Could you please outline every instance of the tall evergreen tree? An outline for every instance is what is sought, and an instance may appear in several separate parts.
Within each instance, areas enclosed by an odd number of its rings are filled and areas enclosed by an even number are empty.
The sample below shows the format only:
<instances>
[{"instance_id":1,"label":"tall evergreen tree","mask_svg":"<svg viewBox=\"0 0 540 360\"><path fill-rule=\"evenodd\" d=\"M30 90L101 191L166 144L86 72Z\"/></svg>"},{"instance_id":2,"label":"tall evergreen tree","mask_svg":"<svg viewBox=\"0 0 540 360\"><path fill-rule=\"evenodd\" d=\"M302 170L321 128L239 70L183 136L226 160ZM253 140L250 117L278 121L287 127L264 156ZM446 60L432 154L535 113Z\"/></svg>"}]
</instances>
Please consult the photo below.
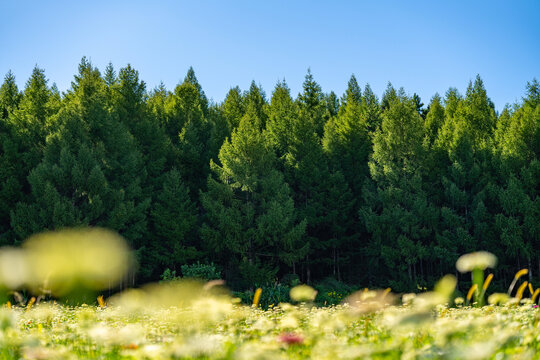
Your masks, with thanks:
<instances>
[{"instance_id":1,"label":"tall evergreen tree","mask_svg":"<svg viewBox=\"0 0 540 360\"><path fill-rule=\"evenodd\" d=\"M323 146L326 152L329 157L330 163L335 169L341 171L353 192L355 198L361 197L361 190L367 176L369 176L368 161L368 157L371 151L371 140L369 134L369 129L365 114L362 100L356 79L352 76L345 94L342 99L346 105L342 107L338 116L330 120L325 126L325 132L323 140Z\"/></svg>"},{"instance_id":2,"label":"tall evergreen tree","mask_svg":"<svg viewBox=\"0 0 540 360\"><path fill-rule=\"evenodd\" d=\"M266 136L269 140L276 150L278 157L281 158L285 155L291 142L291 132L294 120L297 115L297 109L290 94L290 90L285 81L277 83L272 95L271 101L269 107L269 118L266 127Z\"/></svg>"},{"instance_id":3,"label":"tall evergreen tree","mask_svg":"<svg viewBox=\"0 0 540 360\"><path fill-rule=\"evenodd\" d=\"M377 96L373 92L368 83L364 88L363 103L364 111L366 119L366 123L370 132L370 133L374 134L376 129L379 127L382 121L381 114L381 110L379 102Z\"/></svg>"},{"instance_id":4,"label":"tall evergreen tree","mask_svg":"<svg viewBox=\"0 0 540 360\"><path fill-rule=\"evenodd\" d=\"M150 202L143 198L140 185L140 176L142 168L142 159L134 141L127 128L110 114L106 106L104 82L99 73L84 57L67 98L65 107L59 112L57 130L48 138L43 159L31 172L28 178L32 192L28 201L18 203L11 215L11 224L18 238L22 239L31 234L46 229L57 229L65 227L82 225L107 227L118 231L126 237L135 249L140 249L145 245L142 239L146 229L146 211Z\"/></svg>"},{"instance_id":5,"label":"tall evergreen tree","mask_svg":"<svg viewBox=\"0 0 540 360\"><path fill-rule=\"evenodd\" d=\"M302 116L308 118L310 122L314 123L316 127L316 134L321 138L323 134L325 119L325 113L324 98L321 87L314 79L310 69L308 69L303 85L303 92L299 94L297 99L300 110L303 114Z\"/></svg>"},{"instance_id":6,"label":"tall evergreen tree","mask_svg":"<svg viewBox=\"0 0 540 360\"><path fill-rule=\"evenodd\" d=\"M373 142L373 155L370 164L371 173L377 188L365 187L365 205L359 213L367 229L373 236L365 252L371 257L366 260L377 267L382 265L376 263L380 258L391 271L386 276L394 280L389 284L394 288L399 287L403 290L409 290L418 279L421 271L417 266L426 255L433 229L433 224L436 219L435 212L423 188L422 169L424 156L423 139L423 121L416 109L415 101L407 97L401 90L394 96L387 97L388 104L383 116L381 127L376 133Z\"/></svg>"},{"instance_id":7,"label":"tall evergreen tree","mask_svg":"<svg viewBox=\"0 0 540 360\"><path fill-rule=\"evenodd\" d=\"M198 257L198 250L201 246L195 243L196 239L197 211L195 203L191 201L188 187L184 184L179 171L173 169L165 174L162 186L152 204L150 219L150 232L152 241L148 251L151 265L148 269L148 276L153 273L154 278L168 268L175 270Z\"/></svg>"},{"instance_id":8,"label":"tall evergreen tree","mask_svg":"<svg viewBox=\"0 0 540 360\"><path fill-rule=\"evenodd\" d=\"M438 133L444 122L445 112L444 108L442 104L442 98L437 94L435 94L431 101L429 106L429 110L425 118L425 124L424 124L427 141L431 144L434 142L438 135Z\"/></svg>"},{"instance_id":9,"label":"tall evergreen tree","mask_svg":"<svg viewBox=\"0 0 540 360\"><path fill-rule=\"evenodd\" d=\"M300 242L304 233L305 223L296 221L294 206L289 189L282 176L275 168L275 156L261 133L261 121L257 116L257 108L252 104L242 119L238 128L234 130L230 141L226 140L221 149L219 155L221 166L212 163L213 177L209 177L207 192L202 193L201 200L207 214L201 235L209 248L222 259L229 258L229 265L241 269L243 279L247 285L260 284L273 280L280 264L290 265L305 254L307 247Z\"/></svg>"},{"instance_id":10,"label":"tall evergreen tree","mask_svg":"<svg viewBox=\"0 0 540 360\"><path fill-rule=\"evenodd\" d=\"M231 129L238 127L239 123L245 112L244 98L243 97L240 89L237 85L237 87L231 88L227 94L224 101L221 106L221 110Z\"/></svg>"},{"instance_id":11,"label":"tall evergreen tree","mask_svg":"<svg viewBox=\"0 0 540 360\"><path fill-rule=\"evenodd\" d=\"M8 118L8 116L18 108L19 103L21 99L21 94L19 91L16 83L14 74L10 70L5 76L2 84L0 88L0 120L4 120Z\"/></svg>"},{"instance_id":12,"label":"tall evergreen tree","mask_svg":"<svg viewBox=\"0 0 540 360\"><path fill-rule=\"evenodd\" d=\"M267 112L267 105L266 96L264 91L261 86L256 85L255 81L252 81L249 91L244 95L246 109L251 105L257 116L261 121L263 129L266 125L268 117Z\"/></svg>"},{"instance_id":13,"label":"tall evergreen tree","mask_svg":"<svg viewBox=\"0 0 540 360\"><path fill-rule=\"evenodd\" d=\"M30 171L41 161L46 138L55 125L54 114L58 107L58 96L49 89L44 71L36 66L33 71L27 83L17 109L12 109L4 123L7 131L3 134L2 145L2 169L0 183L0 201L3 205L0 214L2 218L3 229L2 238L7 242L12 242L16 239L13 230L9 228L9 212L13 210L17 202L25 200L30 192L30 186L27 178ZM8 87L13 91L12 84Z\"/></svg>"}]
</instances>

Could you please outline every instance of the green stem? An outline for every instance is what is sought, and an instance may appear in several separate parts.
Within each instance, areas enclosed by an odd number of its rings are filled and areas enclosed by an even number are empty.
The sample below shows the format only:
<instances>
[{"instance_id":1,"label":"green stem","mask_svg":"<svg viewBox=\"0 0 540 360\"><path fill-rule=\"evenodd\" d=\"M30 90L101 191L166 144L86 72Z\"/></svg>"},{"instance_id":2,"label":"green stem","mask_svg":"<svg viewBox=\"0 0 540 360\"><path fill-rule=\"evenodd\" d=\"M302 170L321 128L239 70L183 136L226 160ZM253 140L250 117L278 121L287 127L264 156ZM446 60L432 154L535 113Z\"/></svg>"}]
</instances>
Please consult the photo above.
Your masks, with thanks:
<instances>
[{"instance_id":1,"label":"green stem","mask_svg":"<svg viewBox=\"0 0 540 360\"><path fill-rule=\"evenodd\" d=\"M484 273L483 269L477 268L472 271L472 280L473 284L477 284L477 289L474 296L476 303L477 301L477 306L481 307L482 306L484 305L484 296L482 291L484 279Z\"/></svg>"}]
</instances>

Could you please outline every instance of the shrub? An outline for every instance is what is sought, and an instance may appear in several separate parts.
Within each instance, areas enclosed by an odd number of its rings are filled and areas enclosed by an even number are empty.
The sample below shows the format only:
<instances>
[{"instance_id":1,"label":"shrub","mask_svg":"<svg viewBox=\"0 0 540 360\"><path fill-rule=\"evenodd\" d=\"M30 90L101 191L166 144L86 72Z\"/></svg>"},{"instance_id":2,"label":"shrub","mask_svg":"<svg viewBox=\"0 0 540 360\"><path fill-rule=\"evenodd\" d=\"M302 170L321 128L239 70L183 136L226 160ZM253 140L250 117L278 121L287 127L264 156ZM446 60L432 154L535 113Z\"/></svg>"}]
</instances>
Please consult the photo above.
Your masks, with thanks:
<instances>
[{"instance_id":1,"label":"shrub","mask_svg":"<svg viewBox=\"0 0 540 360\"><path fill-rule=\"evenodd\" d=\"M164 270L164 271L160 277L160 283L163 282L173 281L178 280L181 278L177 276L176 275L176 271L168 268Z\"/></svg>"},{"instance_id":2,"label":"shrub","mask_svg":"<svg viewBox=\"0 0 540 360\"><path fill-rule=\"evenodd\" d=\"M273 285L263 286L261 296L259 302L259 306L264 309L268 309L272 305L277 305L280 303L290 302L289 291L290 293L290 287L284 285L278 284ZM240 298L242 303L248 305L252 304L254 294L254 290L247 290L242 292L233 292L233 296Z\"/></svg>"},{"instance_id":3,"label":"shrub","mask_svg":"<svg viewBox=\"0 0 540 360\"><path fill-rule=\"evenodd\" d=\"M292 287L296 286L300 284L300 280L298 275L296 274L287 274L285 275L284 275L280 282L284 285L287 286Z\"/></svg>"},{"instance_id":4,"label":"shrub","mask_svg":"<svg viewBox=\"0 0 540 360\"><path fill-rule=\"evenodd\" d=\"M187 278L192 278L204 280L206 281L220 279L221 277L221 273L218 269L214 263L205 264L199 262L189 265L182 265L181 267L182 275Z\"/></svg>"},{"instance_id":5,"label":"shrub","mask_svg":"<svg viewBox=\"0 0 540 360\"><path fill-rule=\"evenodd\" d=\"M352 287L346 284L331 277L328 277L313 286L318 292L318 294L315 301L317 305L335 305L341 303L343 299L353 292L354 290Z\"/></svg>"}]
</instances>

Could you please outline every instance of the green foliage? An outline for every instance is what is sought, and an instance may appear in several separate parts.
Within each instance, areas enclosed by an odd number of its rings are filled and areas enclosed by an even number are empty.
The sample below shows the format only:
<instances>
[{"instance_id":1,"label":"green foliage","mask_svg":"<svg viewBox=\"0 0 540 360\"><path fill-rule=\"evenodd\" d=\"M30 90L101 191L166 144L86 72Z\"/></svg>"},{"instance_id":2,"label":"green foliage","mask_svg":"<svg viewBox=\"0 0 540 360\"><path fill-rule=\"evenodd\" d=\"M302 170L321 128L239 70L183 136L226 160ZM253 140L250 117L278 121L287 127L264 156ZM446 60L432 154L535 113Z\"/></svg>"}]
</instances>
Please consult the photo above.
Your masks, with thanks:
<instances>
[{"instance_id":1,"label":"green foliage","mask_svg":"<svg viewBox=\"0 0 540 360\"><path fill-rule=\"evenodd\" d=\"M332 277L327 277L320 281L315 284L314 288L318 291L316 299L316 304L320 306L326 306L337 305L343 302L347 296L351 294L355 289L349 285L340 281L339 281Z\"/></svg>"},{"instance_id":2,"label":"green foliage","mask_svg":"<svg viewBox=\"0 0 540 360\"><path fill-rule=\"evenodd\" d=\"M160 276L160 282L164 282L177 281L181 279L182 278L176 275L176 270L172 270L168 268L164 270L164 271Z\"/></svg>"},{"instance_id":3,"label":"green foliage","mask_svg":"<svg viewBox=\"0 0 540 360\"><path fill-rule=\"evenodd\" d=\"M289 194L289 189L282 176L275 168L275 157L261 133L261 124L255 105L250 105L238 128L234 130L230 141L226 140L219 153L220 166L212 162L212 169L215 176L208 179L208 191L201 194L202 205L206 211L206 220L201 233L203 240L216 256L223 257L233 256L244 270L241 275L252 284L270 282L275 274L274 267L279 264L290 264L305 255L306 247L300 244L305 228L305 222L296 222L293 201Z\"/></svg>"},{"instance_id":4,"label":"green foliage","mask_svg":"<svg viewBox=\"0 0 540 360\"><path fill-rule=\"evenodd\" d=\"M514 264L534 270L540 259L540 200L540 87L536 78L527 84L522 100L496 112L479 75L470 82L464 95L451 87L443 97L434 95L426 108L417 94L409 95L389 83L380 101L368 84L363 89L353 74L342 97L331 91L325 94L308 69L300 95L293 97L284 79L277 83L268 102L263 88L254 81L246 91L232 87L222 103L209 101L191 67L182 82L170 91L162 84L150 92L131 64L117 70L110 63L102 74L84 57L70 89L63 94L46 80L45 71L36 66L21 93L17 87L14 74L8 71L0 88L0 244L15 245L36 231L83 225L108 227L119 231L136 251L139 266L137 276L130 274L131 283L158 279L165 269L177 269L184 264L214 262L226 280L236 289L270 286L281 278L288 287L294 281L314 283L328 277L363 286L377 284L408 292L426 286L453 268L454 261L463 253L488 248L501 259L494 287L501 287L513 277ZM331 304L341 292L335 288L319 292ZM298 274L289 280L285 274Z\"/></svg>"},{"instance_id":5,"label":"green foliage","mask_svg":"<svg viewBox=\"0 0 540 360\"><path fill-rule=\"evenodd\" d=\"M281 303L290 303L291 300L289 295L291 287L286 285L278 284L274 284L272 285L262 286L261 288L262 290L259 305L264 310L271 308L276 307ZM240 299L242 304L251 305L253 301L254 294L255 294L254 290L248 290L241 292L233 292L234 296Z\"/></svg>"},{"instance_id":6,"label":"green foliage","mask_svg":"<svg viewBox=\"0 0 540 360\"><path fill-rule=\"evenodd\" d=\"M182 265L181 267L182 275L187 278L192 278L204 280L208 281L213 280L221 279L221 273L218 269L214 263L205 264L199 262L189 265Z\"/></svg>"},{"instance_id":7,"label":"green foliage","mask_svg":"<svg viewBox=\"0 0 540 360\"><path fill-rule=\"evenodd\" d=\"M188 278L202 280L207 281L221 279L221 273L218 269L214 263L205 264L207 263L201 263L197 261L197 262L190 265L185 264L181 266L181 270L182 276L178 276L175 270L171 270L170 268L166 268L160 276L160 282L177 281L181 280L183 278Z\"/></svg>"}]
</instances>

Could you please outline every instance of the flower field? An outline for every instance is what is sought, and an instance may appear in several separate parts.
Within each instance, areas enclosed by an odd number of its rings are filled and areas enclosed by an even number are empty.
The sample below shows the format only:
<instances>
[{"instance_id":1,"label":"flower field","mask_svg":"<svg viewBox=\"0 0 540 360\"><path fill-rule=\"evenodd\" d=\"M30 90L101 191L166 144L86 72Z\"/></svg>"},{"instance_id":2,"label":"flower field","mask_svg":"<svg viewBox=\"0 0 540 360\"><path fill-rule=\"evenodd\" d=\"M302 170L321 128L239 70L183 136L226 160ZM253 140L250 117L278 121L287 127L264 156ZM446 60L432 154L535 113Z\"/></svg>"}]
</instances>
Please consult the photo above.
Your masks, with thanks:
<instances>
[{"instance_id":1,"label":"flower field","mask_svg":"<svg viewBox=\"0 0 540 360\"><path fill-rule=\"evenodd\" d=\"M362 290L346 296L338 306L316 307L317 291L306 284L290 289L291 303L278 303L263 309L260 305L268 295L258 288L253 295L252 306L243 304L226 289L222 280L206 282L186 279L150 284L122 291L106 299L92 296L108 285L118 283L129 267L129 252L121 239L113 233L100 229L89 229L47 233L31 238L20 248L0 248L0 293L4 303L0 309L0 359L391 359L521 359L540 358L540 313L536 304L540 291L526 281L527 268L517 272L507 293L486 294L493 277L492 273L484 278L484 269L496 266L496 258L485 251L464 255L457 262L458 271L472 274L473 284L464 298L456 297L457 278L452 275L445 276L436 284L433 290L419 294L395 294L390 290ZM90 305L69 306L77 299L91 299Z\"/></svg>"},{"instance_id":2,"label":"flower field","mask_svg":"<svg viewBox=\"0 0 540 360\"><path fill-rule=\"evenodd\" d=\"M206 288L193 282L150 286L140 290L132 290L111 299L111 303L103 306L86 306L70 307L49 303L35 305L3 307L0 313L0 335L1 357L7 359L67 359L74 358L97 359L160 359L167 358L222 359L291 359L426 358L471 359L539 358L540 336L538 329L540 314L530 301L510 302L503 306L489 305L480 308L468 307L449 307L442 304L444 295L435 292L405 297L406 304L395 306L387 304L392 295L381 292L367 291L357 294L357 299L348 304L323 308L315 307L306 302L295 305L281 304L267 310L238 304L223 292Z\"/></svg>"}]
</instances>

